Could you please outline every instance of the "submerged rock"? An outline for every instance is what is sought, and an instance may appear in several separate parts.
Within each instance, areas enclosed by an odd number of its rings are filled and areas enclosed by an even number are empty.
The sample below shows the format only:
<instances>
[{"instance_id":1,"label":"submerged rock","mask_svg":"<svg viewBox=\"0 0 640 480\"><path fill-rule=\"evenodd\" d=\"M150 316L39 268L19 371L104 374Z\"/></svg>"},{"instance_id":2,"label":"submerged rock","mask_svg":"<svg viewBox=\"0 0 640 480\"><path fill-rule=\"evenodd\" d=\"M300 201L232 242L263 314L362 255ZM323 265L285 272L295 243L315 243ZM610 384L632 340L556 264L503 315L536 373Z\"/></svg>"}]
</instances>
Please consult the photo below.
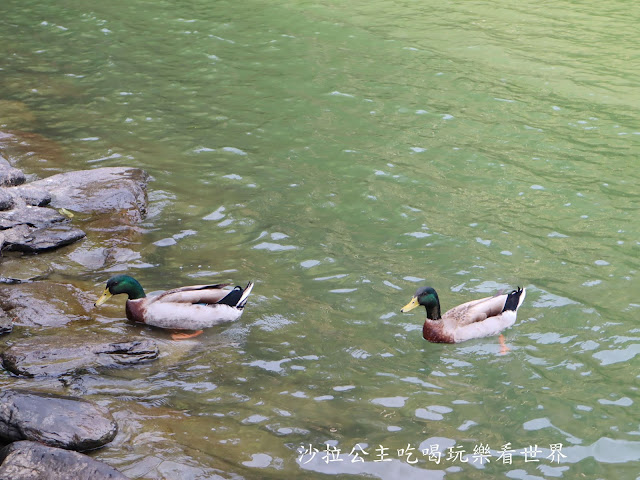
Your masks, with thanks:
<instances>
[{"instance_id":1,"label":"submerged rock","mask_svg":"<svg viewBox=\"0 0 640 480\"><path fill-rule=\"evenodd\" d=\"M61 225L44 228L30 228L25 225L19 227L13 228L4 233L4 237L5 243L4 250L11 251L17 251L25 253L39 253L59 248L73 243L87 236L82 230L66 225Z\"/></svg>"},{"instance_id":2,"label":"submerged rock","mask_svg":"<svg viewBox=\"0 0 640 480\"><path fill-rule=\"evenodd\" d=\"M125 476L110 466L79 453L43 445L29 441L20 441L11 444L0 450L0 480L128 480Z\"/></svg>"},{"instance_id":3,"label":"submerged rock","mask_svg":"<svg viewBox=\"0 0 640 480\"><path fill-rule=\"evenodd\" d=\"M146 187L148 179L147 173L140 169L120 167L107 167L90 170L76 171L59 174L31 183L31 185L47 190L52 196L51 205L57 208L64 208L71 211L112 215L117 212L121 212L129 222L138 222L146 215L147 207L147 200Z\"/></svg>"},{"instance_id":4,"label":"submerged rock","mask_svg":"<svg viewBox=\"0 0 640 480\"><path fill-rule=\"evenodd\" d=\"M4 367L16 375L32 377L41 376L52 376L56 377L89 370L100 367L109 368L133 365L153 360L158 357L159 351L156 343L150 340L144 340L116 343L101 343L87 344L87 338L57 338L49 341L38 338L34 341L27 341L11 346L0 354L0 358ZM66 342L67 346L61 346L61 344Z\"/></svg>"},{"instance_id":5,"label":"submerged rock","mask_svg":"<svg viewBox=\"0 0 640 480\"><path fill-rule=\"evenodd\" d=\"M39 175L50 175L52 171L63 171L64 168L68 168L68 156L64 151L60 145L52 140L32 132L13 130L12 131L0 130L0 150L4 158L9 161L11 165L16 166L26 171Z\"/></svg>"},{"instance_id":6,"label":"submerged rock","mask_svg":"<svg viewBox=\"0 0 640 480\"><path fill-rule=\"evenodd\" d=\"M92 307L94 299L94 294L89 294L70 284L47 282L40 281L23 283L19 280L14 283L0 284L0 308L14 318L16 324L24 326L53 327L61 327L72 321L87 320L91 319L89 312Z\"/></svg>"},{"instance_id":7,"label":"submerged rock","mask_svg":"<svg viewBox=\"0 0 640 480\"><path fill-rule=\"evenodd\" d=\"M2 258L0 277L0 290L5 284L12 285L31 282L45 279L61 264L57 264L52 265L49 259L44 256L34 256L29 258L29 261L24 261L24 259L16 255L9 255ZM2 237L2 232L0 232L0 237Z\"/></svg>"},{"instance_id":8,"label":"submerged rock","mask_svg":"<svg viewBox=\"0 0 640 480\"><path fill-rule=\"evenodd\" d=\"M23 390L8 389L0 392L0 438L6 441L32 440L54 447L82 451L98 448L110 442L115 438L118 428L115 421L107 409L86 400L74 397Z\"/></svg>"}]
</instances>

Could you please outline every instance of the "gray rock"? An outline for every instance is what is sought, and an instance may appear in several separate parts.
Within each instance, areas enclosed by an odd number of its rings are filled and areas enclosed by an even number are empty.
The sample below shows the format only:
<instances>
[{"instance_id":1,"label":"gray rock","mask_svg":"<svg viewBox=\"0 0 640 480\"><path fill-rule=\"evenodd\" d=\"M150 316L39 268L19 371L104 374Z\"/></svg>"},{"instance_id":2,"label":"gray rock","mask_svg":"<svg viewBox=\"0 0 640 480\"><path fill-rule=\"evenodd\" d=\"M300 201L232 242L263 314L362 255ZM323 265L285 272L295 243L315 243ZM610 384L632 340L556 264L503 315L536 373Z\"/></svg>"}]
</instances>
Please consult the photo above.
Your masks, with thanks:
<instances>
[{"instance_id":1,"label":"gray rock","mask_svg":"<svg viewBox=\"0 0 640 480\"><path fill-rule=\"evenodd\" d=\"M38 253L55 249L71 244L85 237L85 233L81 230L67 225L59 225L46 228L33 228L26 225L21 225L5 231L4 236L5 245L2 248L9 251L17 251L27 253Z\"/></svg>"},{"instance_id":2,"label":"gray rock","mask_svg":"<svg viewBox=\"0 0 640 480\"><path fill-rule=\"evenodd\" d=\"M0 162L0 186L6 187L9 186L14 186L23 184L26 180L25 174L20 170L16 168L12 167L6 162Z\"/></svg>"},{"instance_id":3,"label":"gray rock","mask_svg":"<svg viewBox=\"0 0 640 480\"><path fill-rule=\"evenodd\" d=\"M11 317L8 316L4 311L0 310L0 335L7 334L11 332L13 327L13 323Z\"/></svg>"},{"instance_id":4,"label":"gray rock","mask_svg":"<svg viewBox=\"0 0 640 480\"><path fill-rule=\"evenodd\" d=\"M106 214L112 215L119 212L130 222L138 222L146 215L147 205L146 187L148 179L147 173L140 169L120 167L108 167L91 170L76 171L54 175L31 183L31 185L42 188L50 192L52 196L51 205L57 208L64 208L76 212Z\"/></svg>"},{"instance_id":5,"label":"gray rock","mask_svg":"<svg viewBox=\"0 0 640 480\"><path fill-rule=\"evenodd\" d=\"M42 207L50 203L52 197L50 193L45 189L34 186L31 184L27 184L9 188L6 191L11 195L16 195L22 199L26 204L26 205Z\"/></svg>"},{"instance_id":6,"label":"gray rock","mask_svg":"<svg viewBox=\"0 0 640 480\"><path fill-rule=\"evenodd\" d=\"M6 188L0 188L0 211L8 210L14 206L14 200L12 195L8 192Z\"/></svg>"},{"instance_id":7,"label":"gray rock","mask_svg":"<svg viewBox=\"0 0 640 480\"><path fill-rule=\"evenodd\" d=\"M19 243L28 241L29 235L35 228L24 224L18 225L0 231L2 235L2 242L3 240L2 250L9 250L11 246L15 243ZM2 221L0 218L0 222Z\"/></svg>"},{"instance_id":8,"label":"gray rock","mask_svg":"<svg viewBox=\"0 0 640 480\"><path fill-rule=\"evenodd\" d=\"M68 258L88 270L96 270L105 266L106 260L110 250L109 248L99 247L92 245L90 241L84 244L79 246L69 253Z\"/></svg>"},{"instance_id":9,"label":"gray rock","mask_svg":"<svg viewBox=\"0 0 640 480\"><path fill-rule=\"evenodd\" d=\"M70 337L60 338L48 342L39 338L34 341L27 341L12 345L0 354L0 358L5 368L16 375L32 377L41 376L52 376L56 377L98 368L109 368L126 366L142 363L157 358L159 351L157 345L151 340L144 340L116 343L101 343L87 344L87 338L68 339ZM61 343L71 344L68 346L60 346Z\"/></svg>"},{"instance_id":10,"label":"gray rock","mask_svg":"<svg viewBox=\"0 0 640 480\"><path fill-rule=\"evenodd\" d=\"M53 209L33 206L25 206L27 207L0 212L0 230L3 230L15 227L19 225L26 225L37 228L47 227L52 225L69 221L67 217L61 214L57 211Z\"/></svg>"},{"instance_id":11,"label":"gray rock","mask_svg":"<svg viewBox=\"0 0 640 480\"><path fill-rule=\"evenodd\" d=\"M9 314L15 320L15 324L30 327L61 327L72 321L91 321L89 313L95 300L95 293L90 294L70 284L50 282L32 282L24 283L20 281L14 283L0 284L0 308ZM79 344L84 342L80 339Z\"/></svg>"},{"instance_id":12,"label":"gray rock","mask_svg":"<svg viewBox=\"0 0 640 480\"><path fill-rule=\"evenodd\" d=\"M106 408L80 398L18 389L5 389L0 394L0 437L5 441L31 440L55 447L80 451L95 449L105 445L113 440L117 433L118 427L114 419Z\"/></svg>"},{"instance_id":13,"label":"gray rock","mask_svg":"<svg viewBox=\"0 0 640 480\"><path fill-rule=\"evenodd\" d=\"M50 208L27 205L0 213L0 230L2 230L4 242L0 247L4 250L18 251L28 253L37 253L55 249L75 242L85 237L85 233L81 230L67 225L69 219L55 210ZM42 189L32 188L32 192L42 191Z\"/></svg>"},{"instance_id":14,"label":"gray rock","mask_svg":"<svg viewBox=\"0 0 640 480\"><path fill-rule=\"evenodd\" d=\"M128 480L125 476L110 466L79 453L51 447L28 441L19 441L11 444L0 450L0 480Z\"/></svg>"}]
</instances>

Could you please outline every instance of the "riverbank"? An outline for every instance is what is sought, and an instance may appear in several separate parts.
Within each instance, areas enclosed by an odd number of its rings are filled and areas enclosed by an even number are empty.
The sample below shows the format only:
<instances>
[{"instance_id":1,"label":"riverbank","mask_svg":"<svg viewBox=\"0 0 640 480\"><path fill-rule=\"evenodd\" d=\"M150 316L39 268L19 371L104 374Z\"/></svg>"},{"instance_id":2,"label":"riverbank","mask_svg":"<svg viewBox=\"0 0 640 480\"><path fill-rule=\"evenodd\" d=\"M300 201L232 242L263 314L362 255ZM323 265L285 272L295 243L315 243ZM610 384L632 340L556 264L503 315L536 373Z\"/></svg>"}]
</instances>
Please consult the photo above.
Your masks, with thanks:
<instances>
[{"instance_id":1,"label":"riverbank","mask_svg":"<svg viewBox=\"0 0 640 480\"><path fill-rule=\"evenodd\" d=\"M0 276L0 357L3 366L15 378L33 378L33 388L4 388L0 396L0 448L0 478L39 479L122 479L127 478L112 468L79 452L98 449L110 443L116 436L119 427L107 409L90 400L57 393L70 378L110 368L121 368L155 360L160 352L154 340L122 338L117 342L109 335L75 335L63 330L70 322L91 318L90 292L84 291L73 278L72 271L65 282L55 279L55 273L66 270L59 265L71 256L77 261L87 257L74 255L73 245L84 240L94 232L107 229L119 232L134 227L146 216L148 173L136 168L116 167L58 173L38 179L0 155L0 244L2 272ZM45 389L39 380L45 377L59 380L55 389L50 382ZM14 328L22 329L20 336L13 334ZM105 263L110 253L105 250Z\"/></svg>"}]
</instances>

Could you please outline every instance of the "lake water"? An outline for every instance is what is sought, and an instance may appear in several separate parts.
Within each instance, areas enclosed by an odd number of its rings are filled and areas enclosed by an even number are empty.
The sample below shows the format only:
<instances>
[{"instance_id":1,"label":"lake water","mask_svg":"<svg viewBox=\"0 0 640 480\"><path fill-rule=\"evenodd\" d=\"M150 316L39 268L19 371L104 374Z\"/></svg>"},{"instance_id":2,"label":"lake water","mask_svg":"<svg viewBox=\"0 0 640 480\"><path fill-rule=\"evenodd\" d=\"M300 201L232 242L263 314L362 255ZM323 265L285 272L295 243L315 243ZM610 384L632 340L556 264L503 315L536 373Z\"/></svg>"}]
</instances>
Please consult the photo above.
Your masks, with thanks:
<instances>
[{"instance_id":1,"label":"lake water","mask_svg":"<svg viewBox=\"0 0 640 480\"><path fill-rule=\"evenodd\" d=\"M631 3L519 2L287 1L65 1L4 0L0 8L0 130L35 132L61 148L60 162L23 162L20 167L43 176L60 171L108 166L138 166L150 173L150 214L138 230L119 244L136 254L93 269L90 263L72 265L57 274L98 296L112 272L130 272L148 291L201 282L257 282L242 319L182 343L169 342L163 333L127 325L122 298L90 313L97 321L66 327L76 333L103 331L162 340L163 359L139 368L89 374L64 386L57 382L17 380L2 373L0 383L84 395L110 408L121 426L116 441L92 455L136 479L368 478L443 479L637 478L640 467L640 421L637 414L640 292L639 172L640 102L637 34L640 7ZM436 287L443 309L522 284L529 290L516 325L504 332L511 352L501 356L497 337L453 345L428 344L421 337L424 308L404 315L398 312L420 285ZM92 232L77 248L92 251L110 238ZM61 332L18 329L11 338Z\"/></svg>"}]
</instances>

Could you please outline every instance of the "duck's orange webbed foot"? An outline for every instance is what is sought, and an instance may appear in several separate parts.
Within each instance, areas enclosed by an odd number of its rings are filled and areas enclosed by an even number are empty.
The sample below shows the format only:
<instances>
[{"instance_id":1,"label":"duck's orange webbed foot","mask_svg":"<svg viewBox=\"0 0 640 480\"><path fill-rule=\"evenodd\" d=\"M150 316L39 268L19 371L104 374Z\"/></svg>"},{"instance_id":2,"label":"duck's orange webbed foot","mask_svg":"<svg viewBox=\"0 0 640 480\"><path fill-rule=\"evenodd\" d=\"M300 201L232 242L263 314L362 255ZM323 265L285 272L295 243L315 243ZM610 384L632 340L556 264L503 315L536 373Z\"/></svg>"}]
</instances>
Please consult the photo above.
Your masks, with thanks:
<instances>
[{"instance_id":1,"label":"duck's orange webbed foot","mask_svg":"<svg viewBox=\"0 0 640 480\"><path fill-rule=\"evenodd\" d=\"M506 345L505 340L505 338L503 334L500 334L499 339L501 347L500 354L503 355L507 353L511 349Z\"/></svg>"},{"instance_id":2,"label":"duck's orange webbed foot","mask_svg":"<svg viewBox=\"0 0 640 480\"><path fill-rule=\"evenodd\" d=\"M203 333L203 330L198 330L191 333L177 332L175 332L171 333L171 338L174 340L183 340L193 338L198 336Z\"/></svg>"}]
</instances>

